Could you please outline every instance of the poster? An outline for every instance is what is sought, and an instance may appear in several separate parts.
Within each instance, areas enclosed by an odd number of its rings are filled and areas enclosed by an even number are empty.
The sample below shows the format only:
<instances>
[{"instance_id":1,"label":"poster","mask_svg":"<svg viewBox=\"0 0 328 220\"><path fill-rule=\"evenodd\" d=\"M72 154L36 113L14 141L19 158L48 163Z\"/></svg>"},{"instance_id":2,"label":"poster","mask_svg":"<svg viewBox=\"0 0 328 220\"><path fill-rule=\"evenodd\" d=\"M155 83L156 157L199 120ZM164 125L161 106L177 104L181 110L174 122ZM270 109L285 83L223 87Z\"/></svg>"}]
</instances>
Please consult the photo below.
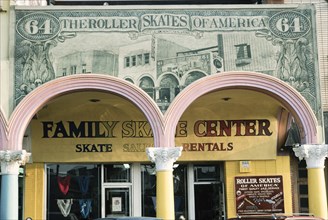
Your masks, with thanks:
<instances>
[{"instance_id":1,"label":"poster","mask_svg":"<svg viewBox=\"0 0 328 220\"><path fill-rule=\"evenodd\" d=\"M120 197L112 197L112 212L122 212L122 198Z\"/></svg>"},{"instance_id":2,"label":"poster","mask_svg":"<svg viewBox=\"0 0 328 220\"><path fill-rule=\"evenodd\" d=\"M235 185L236 207L236 213L239 214L272 213L284 213L284 201L283 184L283 180L282 176L248 176L244 177L235 177Z\"/></svg>"}]
</instances>

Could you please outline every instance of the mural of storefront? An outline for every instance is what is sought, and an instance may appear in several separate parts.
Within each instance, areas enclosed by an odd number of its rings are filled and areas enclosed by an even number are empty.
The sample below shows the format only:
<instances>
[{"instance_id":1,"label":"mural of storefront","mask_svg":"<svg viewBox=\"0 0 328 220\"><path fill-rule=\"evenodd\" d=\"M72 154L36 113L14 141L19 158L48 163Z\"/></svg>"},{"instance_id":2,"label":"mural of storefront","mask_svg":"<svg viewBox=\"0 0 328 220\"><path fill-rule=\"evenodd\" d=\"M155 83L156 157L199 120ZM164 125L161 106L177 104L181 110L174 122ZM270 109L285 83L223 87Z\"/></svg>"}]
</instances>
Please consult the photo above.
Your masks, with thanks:
<instances>
[{"instance_id":1,"label":"mural of storefront","mask_svg":"<svg viewBox=\"0 0 328 220\"><path fill-rule=\"evenodd\" d=\"M11 44L13 52L13 82L11 96L12 112L8 120L1 111L0 143L1 173L1 219L17 219L20 212L23 219L75 220L117 216L156 216L165 220L182 219L198 220L223 219L250 213L292 213L302 210L298 188L295 184L299 160L306 159L308 180L308 211L327 219L327 203L324 165L328 147L323 143L324 137L316 48L314 9L311 5L278 6L274 7L243 8L227 7L220 11L218 6L188 7L138 8L101 7L89 8L47 7L14 7L12 15L15 37ZM22 192L18 191L19 168L21 168Z\"/></svg>"}]
</instances>

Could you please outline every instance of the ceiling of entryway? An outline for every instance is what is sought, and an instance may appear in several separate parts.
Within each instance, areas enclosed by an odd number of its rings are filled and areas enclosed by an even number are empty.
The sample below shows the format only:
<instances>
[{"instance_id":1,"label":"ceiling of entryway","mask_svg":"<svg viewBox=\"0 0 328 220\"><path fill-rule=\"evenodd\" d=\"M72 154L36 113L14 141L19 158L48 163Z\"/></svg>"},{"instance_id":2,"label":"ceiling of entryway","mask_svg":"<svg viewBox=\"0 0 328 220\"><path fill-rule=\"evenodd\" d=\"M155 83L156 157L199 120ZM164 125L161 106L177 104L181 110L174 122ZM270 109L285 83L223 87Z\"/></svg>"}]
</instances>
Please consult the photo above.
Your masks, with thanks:
<instances>
[{"instance_id":1,"label":"ceiling of entryway","mask_svg":"<svg viewBox=\"0 0 328 220\"><path fill-rule=\"evenodd\" d=\"M39 111L38 115L60 114L60 112L64 113L68 111L81 112L91 107L93 108L116 109L121 114L126 114L130 115L132 109L138 109L135 105L128 100L124 98L114 94L97 91L81 91L69 94L65 94L52 100L46 104L43 109ZM212 108L217 109L217 107L223 107L227 105L233 105L239 108L252 108L261 105L261 108L266 108L269 110L281 108L282 105L275 99L265 94L256 91L241 89L229 89L227 90L217 91L205 95L197 99L189 108L205 108L210 109Z\"/></svg>"},{"instance_id":2,"label":"ceiling of entryway","mask_svg":"<svg viewBox=\"0 0 328 220\"><path fill-rule=\"evenodd\" d=\"M83 112L91 115L96 114L94 110L98 108L97 112L103 114L111 114L112 118L116 114L120 117L126 115L128 118L133 117L139 117L143 115L137 107L133 103L126 99L120 96L110 93L103 92L97 91L81 91L72 93L68 94L65 94L50 101L38 112L37 117L40 117L52 115L71 114L78 114Z\"/></svg>"}]
</instances>

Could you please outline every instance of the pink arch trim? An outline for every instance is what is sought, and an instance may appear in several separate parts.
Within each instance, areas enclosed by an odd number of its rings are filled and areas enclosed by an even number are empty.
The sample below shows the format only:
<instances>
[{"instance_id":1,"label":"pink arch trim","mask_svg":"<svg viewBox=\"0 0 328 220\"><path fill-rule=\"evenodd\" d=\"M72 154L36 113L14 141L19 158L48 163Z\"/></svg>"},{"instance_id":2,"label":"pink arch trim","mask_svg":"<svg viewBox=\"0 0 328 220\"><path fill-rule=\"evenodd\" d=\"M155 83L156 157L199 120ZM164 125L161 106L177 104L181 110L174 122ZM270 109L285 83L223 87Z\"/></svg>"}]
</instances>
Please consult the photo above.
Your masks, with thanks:
<instances>
[{"instance_id":1,"label":"pink arch trim","mask_svg":"<svg viewBox=\"0 0 328 220\"><path fill-rule=\"evenodd\" d=\"M0 109L0 150L5 150L7 147L7 140L8 128L8 124L6 119L3 113L2 109Z\"/></svg>"},{"instance_id":2,"label":"pink arch trim","mask_svg":"<svg viewBox=\"0 0 328 220\"><path fill-rule=\"evenodd\" d=\"M311 108L307 102L295 89L278 79L274 77L260 73L250 72L231 72L217 74L202 78L187 87L174 99L169 108L163 117L155 102L143 91L139 88L128 82L116 77L95 74L77 75L62 77L47 83L39 87L26 96L15 109L9 120L8 127L8 148L14 150L18 150L22 149L22 140L27 127L34 114L44 105L50 100L62 94L73 91L93 89L111 92L123 96L138 106L150 122L154 135L154 146L165 147L175 146L174 137L176 126L183 113L191 103L202 95L212 91L231 88L243 88L255 90L265 93L275 98L283 104L293 115L301 128L304 135L303 139L303 143L317 143L317 123L316 118Z\"/></svg>"},{"instance_id":3,"label":"pink arch trim","mask_svg":"<svg viewBox=\"0 0 328 220\"><path fill-rule=\"evenodd\" d=\"M18 150L22 149L22 145L24 133L32 117L50 100L58 96L72 91L91 90L108 91L122 96L134 103L144 113L152 128L154 137L154 142L155 146L159 146L163 138L163 131L164 131L162 114L156 104L147 93L142 90L131 83L116 77L98 74L80 74L62 77L61 77L44 84L34 90L25 97L17 106L10 117L9 124L8 145L11 150Z\"/></svg>"},{"instance_id":4,"label":"pink arch trim","mask_svg":"<svg viewBox=\"0 0 328 220\"><path fill-rule=\"evenodd\" d=\"M317 120L310 106L303 96L293 88L275 77L260 73L252 72L226 72L205 77L195 82L184 89L173 101L164 116L165 133L168 138L164 140L167 142L161 144L164 146L175 146L174 137L175 129L179 120L184 112L191 103L201 96L212 91L231 88L243 88L255 90L265 93L273 97L281 103L292 113L298 124L303 135L303 139L302 142L307 143L317 143Z\"/></svg>"}]
</instances>

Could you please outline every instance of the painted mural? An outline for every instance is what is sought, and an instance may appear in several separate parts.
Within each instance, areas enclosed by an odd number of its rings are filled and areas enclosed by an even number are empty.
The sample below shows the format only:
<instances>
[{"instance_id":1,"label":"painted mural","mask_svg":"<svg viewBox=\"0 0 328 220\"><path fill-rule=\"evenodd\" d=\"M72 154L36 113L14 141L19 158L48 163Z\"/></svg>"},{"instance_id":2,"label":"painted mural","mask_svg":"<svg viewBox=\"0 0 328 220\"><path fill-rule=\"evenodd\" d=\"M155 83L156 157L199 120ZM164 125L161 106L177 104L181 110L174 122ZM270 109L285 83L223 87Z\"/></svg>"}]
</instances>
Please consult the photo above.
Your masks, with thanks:
<instances>
[{"instance_id":1,"label":"painted mural","mask_svg":"<svg viewBox=\"0 0 328 220\"><path fill-rule=\"evenodd\" d=\"M321 123L321 108L315 28L315 11L312 5L303 4L298 7L282 5L274 5L269 8L265 5L240 6L232 8L213 6L199 6L198 8L185 6L171 6L152 8L117 8L110 6L94 7L90 9L61 7L29 9L15 9L15 19L14 88L14 105L18 104L30 91L43 84L56 78L69 75L95 73L114 76L127 80L143 89L156 102L163 113L180 91L195 81L208 75L231 71L253 71L274 76L289 84L302 94L311 106Z\"/></svg>"}]
</instances>

